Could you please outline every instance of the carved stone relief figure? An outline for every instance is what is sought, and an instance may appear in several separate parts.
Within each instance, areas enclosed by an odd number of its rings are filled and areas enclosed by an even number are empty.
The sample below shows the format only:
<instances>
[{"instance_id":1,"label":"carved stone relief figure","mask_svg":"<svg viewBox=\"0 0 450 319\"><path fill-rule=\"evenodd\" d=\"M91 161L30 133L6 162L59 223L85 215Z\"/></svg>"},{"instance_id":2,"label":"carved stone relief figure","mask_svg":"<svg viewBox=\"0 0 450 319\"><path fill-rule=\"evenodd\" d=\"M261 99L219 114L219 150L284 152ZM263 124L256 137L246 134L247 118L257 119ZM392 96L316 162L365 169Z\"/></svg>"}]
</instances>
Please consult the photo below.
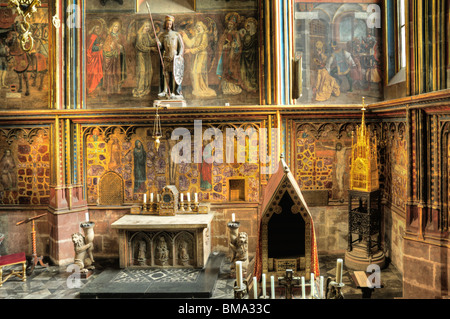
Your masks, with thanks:
<instances>
[{"instance_id":1,"label":"carved stone relief figure","mask_svg":"<svg viewBox=\"0 0 450 319\"><path fill-rule=\"evenodd\" d=\"M140 240L138 244L138 262L140 266L145 266L146 264L146 243L144 240Z\"/></svg>"},{"instance_id":2,"label":"carved stone relief figure","mask_svg":"<svg viewBox=\"0 0 450 319\"><path fill-rule=\"evenodd\" d=\"M179 259L181 263L181 265L186 266L190 265L189 264L189 259L190 257L188 251L188 243L184 240L182 240L179 245Z\"/></svg>"},{"instance_id":3,"label":"carved stone relief figure","mask_svg":"<svg viewBox=\"0 0 450 319\"><path fill-rule=\"evenodd\" d=\"M244 269L245 271L248 265L248 236L246 232L239 232L238 237L231 242L230 243L230 249L231 247L233 253L231 262L233 265L237 261L242 261Z\"/></svg>"},{"instance_id":4,"label":"carved stone relief figure","mask_svg":"<svg viewBox=\"0 0 450 319\"><path fill-rule=\"evenodd\" d=\"M156 251L155 256L157 261L158 260L159 261L160 265L165 266L167 265L167 262L169 258L169 251L164 236L160 236L156 247Z\"/></svg>"}]
</instances>

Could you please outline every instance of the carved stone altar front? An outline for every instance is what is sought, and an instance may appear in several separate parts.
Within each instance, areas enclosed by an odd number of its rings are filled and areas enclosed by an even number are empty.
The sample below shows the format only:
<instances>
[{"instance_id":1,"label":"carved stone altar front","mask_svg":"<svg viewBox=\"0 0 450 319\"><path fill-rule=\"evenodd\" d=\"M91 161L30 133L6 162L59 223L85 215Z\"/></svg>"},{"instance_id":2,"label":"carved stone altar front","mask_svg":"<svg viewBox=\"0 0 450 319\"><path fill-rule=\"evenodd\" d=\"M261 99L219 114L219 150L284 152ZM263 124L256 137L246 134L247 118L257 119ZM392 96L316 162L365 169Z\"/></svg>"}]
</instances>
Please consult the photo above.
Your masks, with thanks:
<instances>
[{"instance_id":1,"label":"carved stone altar front","mask_svg":"<svg viewBox=\"0 0 450 319\"><path fill-rule=\"evenodd\" d=\"M133 267L185 267L204 268L211 251L211 242L210 237L212 214L201 214L197 215L156 216L144 215L125 215L110 226L119 230L119 244L120 268Z\"/></svg>"}]
</instances>

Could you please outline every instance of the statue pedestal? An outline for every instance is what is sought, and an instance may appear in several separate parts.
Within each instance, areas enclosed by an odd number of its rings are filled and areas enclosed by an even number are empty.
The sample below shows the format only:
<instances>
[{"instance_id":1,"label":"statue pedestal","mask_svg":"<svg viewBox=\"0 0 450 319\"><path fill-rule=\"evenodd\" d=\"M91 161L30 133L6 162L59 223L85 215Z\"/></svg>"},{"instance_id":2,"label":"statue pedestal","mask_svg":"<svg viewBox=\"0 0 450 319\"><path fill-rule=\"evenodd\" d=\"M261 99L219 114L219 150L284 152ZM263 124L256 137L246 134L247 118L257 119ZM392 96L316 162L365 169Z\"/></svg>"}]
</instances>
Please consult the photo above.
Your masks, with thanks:
<instances>
[{"instance_id":1,"label":"statue pedestal","mask_svg":"<svg viewBox=\"0 0 450 319\"><path fill-rule=\"evenodd\" d=\"M186 101L181 99L161 99L159 100L155 100L153 104L154 107L170 108L173 107L186 107Z\"/></svg>"}]
</instances>

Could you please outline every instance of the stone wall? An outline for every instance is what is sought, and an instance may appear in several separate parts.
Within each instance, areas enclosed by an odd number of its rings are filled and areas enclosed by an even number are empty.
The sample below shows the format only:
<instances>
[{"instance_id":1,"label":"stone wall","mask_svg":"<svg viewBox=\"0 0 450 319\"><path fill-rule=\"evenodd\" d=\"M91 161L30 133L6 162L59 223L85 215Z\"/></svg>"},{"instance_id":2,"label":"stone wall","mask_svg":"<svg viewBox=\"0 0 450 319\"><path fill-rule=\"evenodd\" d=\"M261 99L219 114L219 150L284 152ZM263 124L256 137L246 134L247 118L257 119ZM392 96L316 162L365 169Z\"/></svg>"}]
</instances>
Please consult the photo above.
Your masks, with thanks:
<instances>
[{"instance_id":1,"label":"stone wall","mask_svg":"<svg viewBox=\"0 0 450 319\"><path fill-rule=\"evenodd\" d=\"M404 261L403 282L404 298L426 299L443 298L448 298L449 293L450 275L450 250L448 247L431 244L421 241L412 240L405 238L403 243L404 253Z\"/></svg>"}]
</instances>

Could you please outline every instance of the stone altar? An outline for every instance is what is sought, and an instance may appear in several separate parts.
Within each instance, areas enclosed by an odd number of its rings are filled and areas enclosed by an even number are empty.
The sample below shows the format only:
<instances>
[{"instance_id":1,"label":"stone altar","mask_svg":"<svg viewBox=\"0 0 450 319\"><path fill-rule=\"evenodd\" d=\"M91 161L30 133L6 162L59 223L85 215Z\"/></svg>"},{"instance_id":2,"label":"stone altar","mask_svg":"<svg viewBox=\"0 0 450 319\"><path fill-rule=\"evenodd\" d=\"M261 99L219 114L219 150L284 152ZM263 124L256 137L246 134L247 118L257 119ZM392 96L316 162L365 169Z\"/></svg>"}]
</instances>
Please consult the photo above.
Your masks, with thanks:
<instances>
[{"instance_id":1,"label":"stone altar","mask_svg":"<svg viewBox=\"0 0 450 319\"><path fill-rule=\"evenodd\" d=\"M122 217L110 226L114 229L118 229L119 233L119 246L120 268L133 267L186 267L203 268L207 262L211 249L211 241L210 237L213 214L184 215L166 216L140 215L134 215L130 214ZM167 247L167 253L161 254L161 244L163 241ZM164 258L160 257L164 254Z\"/></svg>"}]
</instances>

